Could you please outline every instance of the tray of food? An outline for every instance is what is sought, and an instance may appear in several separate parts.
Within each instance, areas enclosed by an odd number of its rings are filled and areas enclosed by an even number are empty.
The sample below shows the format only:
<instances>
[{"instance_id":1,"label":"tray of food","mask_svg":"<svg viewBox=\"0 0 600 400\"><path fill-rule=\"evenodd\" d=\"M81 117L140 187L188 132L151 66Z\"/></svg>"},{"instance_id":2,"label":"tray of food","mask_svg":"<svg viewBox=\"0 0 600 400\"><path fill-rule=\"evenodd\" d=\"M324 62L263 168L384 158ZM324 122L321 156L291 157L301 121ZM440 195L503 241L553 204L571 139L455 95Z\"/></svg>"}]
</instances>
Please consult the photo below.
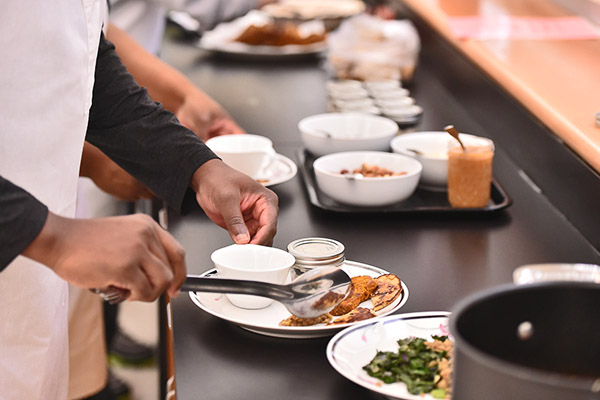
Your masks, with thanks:
<instances>
[{"instance_id":1,"label":"tray of food","mask_svg":"<svg viewBox=\"0 0 600 400\"><path fill-rule=\"evenodd\" d=\"M375 213L426 214L430 213L451 214L488 214L497 212L506 208L511 205L512 201L498 182L492 179L490 200L486 206L474 208L456 208L451 206L448 200L447 192L443 190L433 190L419 186L408 198L395 203L378 206L361 206L345 204L335 200L332 196L325 193L318 185L313 164L316 158L313 154L304 148L300 148L296 154L299 170L303 179L306 192L310 202L313 206L330 212L345 213Z\"/></svg>"}]
</instances>

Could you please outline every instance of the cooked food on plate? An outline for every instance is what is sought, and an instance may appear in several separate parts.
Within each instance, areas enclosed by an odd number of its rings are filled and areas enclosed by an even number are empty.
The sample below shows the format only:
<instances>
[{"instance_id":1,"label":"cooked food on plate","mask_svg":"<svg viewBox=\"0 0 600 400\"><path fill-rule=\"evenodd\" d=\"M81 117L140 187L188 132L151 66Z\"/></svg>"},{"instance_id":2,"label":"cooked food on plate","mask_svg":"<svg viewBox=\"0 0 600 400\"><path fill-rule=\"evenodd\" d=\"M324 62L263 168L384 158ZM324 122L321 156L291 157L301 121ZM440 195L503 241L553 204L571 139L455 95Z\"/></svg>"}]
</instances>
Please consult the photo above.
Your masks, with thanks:
<instances>
[{"instance_id":1,"label":"cooked food on plate","mask_svg":"<svg viewBox=\"0 0 600 400\"><path fill-rule=\"evenodd\" d=\"M399 176L407 174L405 171L397 172L379 166L366 163L362 163L361 168L356 168L351 172L354 174L360 174L364 177L380 177ZM342 174L347 174L351 171L344 169L339 172Z\"/></svg>"},{"instance_id":2,"label":"cooked food on plate","mask_svg":"<svg viewBox=\"0 0 600 400\"><path fill-rule=\"evenodd\" d=\"M327 313L320 316L313 318L300 318L296 316L292 315L288 318L284 320L279 323L280 326L309 326L318 324L322 323L326 323L332 320L331 314Z\"/></svg>"},{"instance_id":3,"label":"cooked food on plate","mask_svg":"<svg viewBox=\"0 0 600 400\"><path fill-rule=\"evenodd\" d=\"M334 316L340 316L349 312L358 307L363 302L369 299L373 293L377 288L377 283L374 278L367 276L357 276L351 278L352 283L350 292L346 298L335 308L329 313Z\"/></svg>"},{"instance_id":4,"label":"cooked food on plate","mask_svg":"<svg viewBox=\"0 0 600 400\"><path fill-rule=\"evenodd\" d=\"M377 284L377 288L371 297L371 301L373 305L373 311L377 311L384 308L393 303L402 291L400 279L395 274L385 274L376 278Z\"/></svg>"},{"instance_id":5,"label":"cooked food on plate","mask_svg":"<svg viewBox=\"0 0 600 400\"><path fill-rule=\"evenodd\" d=\"M359 307L347 313L342 315L338 318L327 324L330 325L336 325L360 321L372 318L377 315L370 309L361 307Z\"/></svg>"},{"instance_id":6,"label":"cooked food on plate","mask_svg":"<svg viewBox=\"0 0 600 400\"><path fill-rule=\"evenodd\" d=\"M446 336L440 336L432 335L433 341L428 341L424 338L412 337L398 340L399 347L397 352L383 351L378 351L373 360L362 368L370 375L387 384L402 382L406 384L408 392L415 395L430 394L433 398L449 399L451 395L452 380L451 379L453 342Z\"/></svg>"},{"instance_id":7,"label":"cooked food on plate","mask_svg":"<svg viewBox=\"0 0 600 400\"><path fill-rule=\"evenodd\" d=\"M321 42L325 40L325 33L310 33L306 34L299 29L296 25L289 23L282 24L274 23L262 25L249 25L235 40L235 41L251 45L283 46L288 45L306 45Z\"/></svg>"},{"instance_id":8,"label":"cooked food on plate","mask_svg":"<svg viewBox=\"0 0 600 400\"><path fill-rule=\"evenodd\" d=\"M328 325L337 325L365 320L377 316L376 312L390 305L399 297L402 292L401 280L395 274L385 274L378 277L373 277L365 275L356 276L351 278L352 284L350 291L344 300L331 311L316 318L306 319L291 316L278 324L281 326L309 326L324 323ZM370 300L371 304L365 302Z\"/></svg>"}]
</instances>

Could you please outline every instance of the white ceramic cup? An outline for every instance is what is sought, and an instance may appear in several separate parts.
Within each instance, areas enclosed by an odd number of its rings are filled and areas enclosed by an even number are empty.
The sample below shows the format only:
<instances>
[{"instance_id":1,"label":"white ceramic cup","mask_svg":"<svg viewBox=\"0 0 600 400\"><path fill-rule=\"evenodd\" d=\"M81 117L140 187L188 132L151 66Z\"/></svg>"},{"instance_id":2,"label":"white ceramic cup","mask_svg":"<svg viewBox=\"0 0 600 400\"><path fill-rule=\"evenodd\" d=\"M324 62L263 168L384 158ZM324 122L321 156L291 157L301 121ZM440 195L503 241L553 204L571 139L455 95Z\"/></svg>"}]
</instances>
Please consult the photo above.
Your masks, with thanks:
<instances>
[{"instance_id":1,"label":"white ceramic cup","mask_svg":"<svg viewBox=\"0 0 600 400\"><path fill-rule=\"evenodd\" d=\"M216 268L218 277L222 278L233 279L258 281L279 284L284 284L291 268L295 262L295 257L286 251L276 248L251 244L235 244L215 250L210 256ZM226 294L227 298L235 306L246 309L260 309L268 306L274 301L268 298L250 295Z\"/></svg>"},{"instance_id":2,"label":"white ceramic cup","mask_svg":"<svg viewBox=\"0 0 600 400\"><path fill-rule=\"evenodd\" d=\"M257 177L270 166L275 160L277 155L273 147L272 141L268 138L263 136L250 134L235 134L233 135L225 135L212 138L206 141L206 145L228 165L233 168L253 178Z\"/></svg>"}]
</instances>

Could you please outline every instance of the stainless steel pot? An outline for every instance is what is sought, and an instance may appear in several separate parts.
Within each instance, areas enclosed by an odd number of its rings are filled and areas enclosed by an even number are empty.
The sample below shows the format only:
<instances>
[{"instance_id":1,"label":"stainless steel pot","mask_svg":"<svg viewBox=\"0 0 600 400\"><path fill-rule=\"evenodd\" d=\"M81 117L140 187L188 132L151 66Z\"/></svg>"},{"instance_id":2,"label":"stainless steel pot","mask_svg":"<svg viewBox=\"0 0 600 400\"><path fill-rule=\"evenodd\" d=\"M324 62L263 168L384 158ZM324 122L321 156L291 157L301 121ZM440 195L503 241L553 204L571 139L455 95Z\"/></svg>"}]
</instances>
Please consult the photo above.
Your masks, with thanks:
<instances>
[{"instance_id":1,"label":"stainless steel pot","mask_svg":"<svg viewBox=\"0 0 600 400\"><path fill-rule=\"evenodd\" d=\"M520 286L503 286L469 297L458 305L451 316L450 329L455 339L454 378L453 398L460 400L585 400L600 399L600 284L573 282L554 282Z\"/></svg>"}]
</instances>

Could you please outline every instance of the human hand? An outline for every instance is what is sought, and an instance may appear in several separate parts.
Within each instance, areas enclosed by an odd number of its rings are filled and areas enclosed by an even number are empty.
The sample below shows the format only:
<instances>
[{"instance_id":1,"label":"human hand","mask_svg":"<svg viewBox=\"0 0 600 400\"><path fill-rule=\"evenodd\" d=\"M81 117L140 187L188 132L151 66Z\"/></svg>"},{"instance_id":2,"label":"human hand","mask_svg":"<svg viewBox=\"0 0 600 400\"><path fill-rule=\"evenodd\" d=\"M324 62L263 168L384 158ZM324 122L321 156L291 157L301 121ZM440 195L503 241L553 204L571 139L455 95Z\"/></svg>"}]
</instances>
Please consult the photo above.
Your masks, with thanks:
<instances>
[{"instance_id":1,"label":"human hand","mask_svg":"<svg viewBox=\"0 0 600 400\"><path fill-rule=\"evenodd\" d=\"M120 200L129 201L135 201L141 199L151 199L154 195L149 189L119 166L101 151L96 147L85 141L82 157L80 172L80 176L88 177L102 190Z\"/></svg>"},{"instance_id":2,"label":"human hand","mask_svg":"<svg viewBox=\"0 0 600 400\"><path fill-rule=\"evenodd\" d=\"M213 159L203 164L193 175L191 185L195 191L198 203L213 222L227 230L235 243L239 244L254 243L252 244L272 245L277 228L278 200L277 195L251 178L233 169L218 159Z\"/></svg>"},{"instance_id":3,"label":"human hand","mask_svg":"<svg viewBox=\"0 0 600 400\"><path fill-rule=\"evenodd\" d=\"M194 90L186 96L183 102L177 110L176 115L181 123L189 129L196 133L201 139L205 141L213 137L222 135L244 133L244 130L236 124L222 107L210 97L199 90Z\"/></svg>"},{"instance_id":4,"label":"human hand","mask_svg":"<svg viewBox=\"0 0 600 400\"><path fill-rule=\"evenodd\" d=\"M130 291L129 300L153 301L166 290L172 296L176 296L180 287L186 278L186 269L183 248L173 237L148 216L141 214L95 219L73 219L65 218L49 213L46 223L38 236L23 253L23 255L47 265L59 276L70 283L83 288L106 288L112 286Z\"/></svg>"}]
</instances>

